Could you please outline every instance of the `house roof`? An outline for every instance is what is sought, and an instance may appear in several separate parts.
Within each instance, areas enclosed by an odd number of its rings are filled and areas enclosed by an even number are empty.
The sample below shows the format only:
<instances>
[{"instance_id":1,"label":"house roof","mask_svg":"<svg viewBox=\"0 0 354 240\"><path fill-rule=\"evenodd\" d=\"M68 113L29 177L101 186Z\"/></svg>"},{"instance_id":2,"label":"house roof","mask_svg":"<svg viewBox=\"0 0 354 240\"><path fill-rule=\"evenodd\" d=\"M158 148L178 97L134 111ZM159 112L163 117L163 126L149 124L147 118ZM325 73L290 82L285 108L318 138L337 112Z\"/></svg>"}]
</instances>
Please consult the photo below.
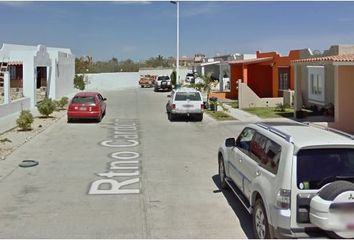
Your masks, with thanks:
<instances>
[{"instance_id":1,"label":"house roof","mask_svg":"<svg viewBox=\"0 0 354 240\"><path fill-rule=\"evenodd\" d=\"M230 64L251 64L256 63L265 62L273 60L273 57L265 57L263 58L257 58L241 60L231 61L227 62Z\"/></svg>"},{"instance_id":2,"label":"house roof","mask_svg":"<svg viewBox=\"0 0 354 240\"><path fill-rule=\"evenodd\" d=\"M302 59L291 61L293 63L297 63L314 62L354 62L354 54L347 54L345 55L337 55L320 57L312 58Z\"/></svg>"}]
</instances>

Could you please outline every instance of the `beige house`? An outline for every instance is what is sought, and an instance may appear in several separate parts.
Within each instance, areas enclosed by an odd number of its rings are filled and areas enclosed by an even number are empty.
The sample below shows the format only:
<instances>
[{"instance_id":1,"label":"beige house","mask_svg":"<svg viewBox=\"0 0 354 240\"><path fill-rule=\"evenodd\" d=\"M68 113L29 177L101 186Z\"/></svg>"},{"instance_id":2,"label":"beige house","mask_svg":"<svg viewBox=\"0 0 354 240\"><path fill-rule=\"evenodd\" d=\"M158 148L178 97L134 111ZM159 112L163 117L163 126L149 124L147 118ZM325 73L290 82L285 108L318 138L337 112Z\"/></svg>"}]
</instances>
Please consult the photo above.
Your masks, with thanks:
<instances>
[{"instance_id":1,"label":"beige house","mask_svg":"<svg viewBox=\"0 0 354 240\"><path fill-rule=\"evenodd\" d=\"M354 112L352 104L354 103L354 54L340 54L336 55L297 60L292 62L294 66L295 76L295 105L294 103L295 112L300 110L304 107L307 107L315 105L319 108L327 108L334 105L334 122L328 124L330 126L350 133L354 133Z\"/></svg>"}]
</instances>

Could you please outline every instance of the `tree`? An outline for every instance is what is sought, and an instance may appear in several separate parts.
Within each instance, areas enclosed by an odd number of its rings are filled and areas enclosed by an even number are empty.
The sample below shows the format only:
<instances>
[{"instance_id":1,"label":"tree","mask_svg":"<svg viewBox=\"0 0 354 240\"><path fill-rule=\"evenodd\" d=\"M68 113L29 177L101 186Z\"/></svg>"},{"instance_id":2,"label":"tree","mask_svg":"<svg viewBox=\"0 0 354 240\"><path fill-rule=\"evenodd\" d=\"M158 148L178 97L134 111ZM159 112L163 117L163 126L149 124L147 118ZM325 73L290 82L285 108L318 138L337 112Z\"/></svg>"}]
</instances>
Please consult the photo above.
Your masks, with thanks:
<instances>
[{"instance_id":1,"label":"tree","mask_svg":"<svg viewBox=\"0 0 354 240\"><path fill-rule=\"evenodd\" d=\"M203 87L203 92L204 90L207 94L207 100L209 100L209 97L212 85L214 84L214 79L213 81L212 74L214 73L210 72L208 74L200 76L203 81L202 85Z\"/></svg>"},{"instance_id":2,"label":"tree","mask_svg":"<svg viewBox=\"0 0 354 240\"><path fill-rule=\"evenodd\" d=\"M73 81L74 81L74 86L76 89L83 90L85 89L85 84L84 75L78 75L76 74Z\"/></svg>"},{"instance_id":3,"label":"tree","mask_svg":"<svg viewBox=\"0 0 354 240\"><path fill-rule=\"evenodd\" d=\"M170 76L171 82L172 85L175 86L176 89L176 71L174 70L171 74Z\"/></svg>"}]
</instances>

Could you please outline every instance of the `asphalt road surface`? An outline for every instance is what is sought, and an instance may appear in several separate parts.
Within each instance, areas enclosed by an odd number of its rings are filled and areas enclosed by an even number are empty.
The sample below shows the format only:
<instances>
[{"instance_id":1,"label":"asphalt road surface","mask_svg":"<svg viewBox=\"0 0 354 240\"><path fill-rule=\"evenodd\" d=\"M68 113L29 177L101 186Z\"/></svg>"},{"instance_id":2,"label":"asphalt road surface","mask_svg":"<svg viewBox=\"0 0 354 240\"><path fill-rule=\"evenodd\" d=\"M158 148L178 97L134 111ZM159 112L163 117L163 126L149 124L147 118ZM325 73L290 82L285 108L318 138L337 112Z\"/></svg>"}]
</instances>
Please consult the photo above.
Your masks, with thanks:
<instances>
[{"instance_id":1,"label":"asphalt road surface","mask_svg":"<svg viewBox=\"0 0 354 240\"><path fill-rule=\"evenodd\" d=\"M245 124L237 121L219 123L205 115L203 122L194 122L184 118L174 122L168 121L165 111L168 93L155 93L150 89L135 88L122 91L102 92L103 96L107 98L107 113L101 123L89 122L80 122L68 124L65 117L21 147L0 164L3 171L9 173L0 177L0 238L248 238L252 238L252 225L251 218L231 191L220 191L217 171L217 150L220 144L226 137L236 136ZM30 168L21 168L17 166L19 162L28 159L38 160L40 165Z\"/></svg>"}]
</instances>

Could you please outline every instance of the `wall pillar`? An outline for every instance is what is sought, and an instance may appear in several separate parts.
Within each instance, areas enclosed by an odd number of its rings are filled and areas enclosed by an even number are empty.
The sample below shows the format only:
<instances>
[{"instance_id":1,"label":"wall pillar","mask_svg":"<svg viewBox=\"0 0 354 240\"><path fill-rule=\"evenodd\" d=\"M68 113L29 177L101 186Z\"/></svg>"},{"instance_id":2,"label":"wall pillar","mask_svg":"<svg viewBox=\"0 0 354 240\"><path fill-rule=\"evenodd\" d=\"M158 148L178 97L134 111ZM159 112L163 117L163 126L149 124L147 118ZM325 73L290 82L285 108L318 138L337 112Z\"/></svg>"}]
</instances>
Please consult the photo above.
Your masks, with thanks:
<instances>
[{"instance_id":1,"label":"wall pillar","mask_svg":"<svg viewBox=\"0 0 354 240\"><path fill-rule=\"evenodd\" d=\"M243 78L242 76L243 79L243 82L248 85L248 67L247 65L243 65L242 68L242 72L243 70L242 74Z\"/></svg>"},{"instance_id":2,"label":"wall pillar","mask_svg":"<svg viewBox=\"0 0 354 240\"><path fill-rule=\"evenodd\" d=\"M11 96L10 90L11 92L10 83L10 77L9 72L4 72L4 104L6 104L10 103L11 99L10 94Z\"/></svg>"},{"instance_id":3,"label":"wall pillar","mask_svg":"<svg viewBox=\"0 0 354 240\"><path fill-rule=\"evenodd\" d=\"M340 111L338 91L338 75L339 71L338 70L339 66L337 65L335 65L334 68L334 120L336 124L340 119Z\"/></svg>"}]
</instances>

